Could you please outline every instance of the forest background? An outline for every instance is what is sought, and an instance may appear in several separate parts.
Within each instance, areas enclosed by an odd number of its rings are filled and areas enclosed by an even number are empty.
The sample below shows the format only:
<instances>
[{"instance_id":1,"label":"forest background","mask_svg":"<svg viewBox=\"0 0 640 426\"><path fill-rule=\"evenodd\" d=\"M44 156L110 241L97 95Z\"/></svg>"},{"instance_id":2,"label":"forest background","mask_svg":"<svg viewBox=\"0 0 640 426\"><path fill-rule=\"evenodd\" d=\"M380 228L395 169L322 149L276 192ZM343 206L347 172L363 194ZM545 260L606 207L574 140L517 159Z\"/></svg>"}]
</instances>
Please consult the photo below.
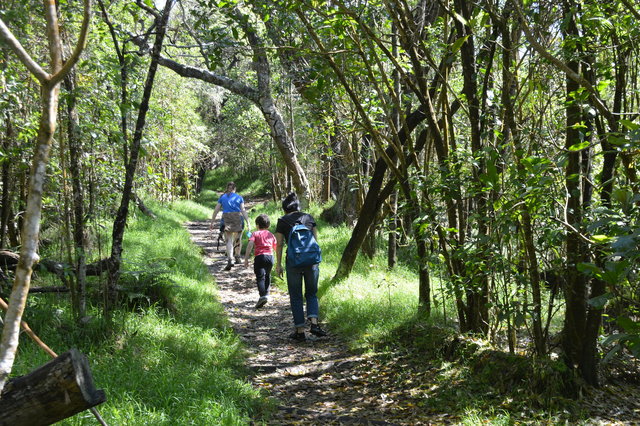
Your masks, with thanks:
<instances>
[{"instance_id":1,"label":"forest background","mask_svg":"<svg viewBox=\"0 0 640 426\"><path fill-rule=\"evenodd\" d=\"M293 189L309 204L323 206L320 218L348 233L327 288L348 280L355 265L385 259L387 271L376 288L383 294L396 286L398 267L414 270L415 316L453 324L460 333L482 336L512 354L524 352L536 359L557 359L569 375L589 385L603 384L602 363L640 355L637 156L638 148L638 4L629 0L609 2L437 1L322 2L306 1L234 2L60 2L56 5L2 0L0 7L2 200L0 238L5 260L2 294L10 299L0 346L0 385L8 380L16 356L18 328L36 262L55 276L54 283L69 290L69 314L79 331L92 319L113 333L126 279L143 274L133 264L150 259L129 257L124 245L131 203L150 214L142 200L156 200L167 205L199 194L206 171L226 165L236 176L262 183L275 201Z\"/></svg>"}]
</instances>

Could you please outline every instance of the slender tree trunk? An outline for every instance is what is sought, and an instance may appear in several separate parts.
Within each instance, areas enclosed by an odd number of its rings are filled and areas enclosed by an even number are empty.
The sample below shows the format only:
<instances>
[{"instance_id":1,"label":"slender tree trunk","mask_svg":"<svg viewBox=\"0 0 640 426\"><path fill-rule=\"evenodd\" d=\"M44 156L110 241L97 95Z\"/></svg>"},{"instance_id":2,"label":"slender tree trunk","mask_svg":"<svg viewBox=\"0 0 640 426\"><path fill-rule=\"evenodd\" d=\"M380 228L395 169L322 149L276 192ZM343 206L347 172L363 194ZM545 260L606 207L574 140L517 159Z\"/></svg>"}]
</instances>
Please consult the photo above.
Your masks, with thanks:
<instances>
[{"instance_id":1,"label":"slender tree trunk","mask_svg":"<svg viewBox=\"0 0 640 426\"><path fill-rule=\"evenodd\" d=\"M505 16L501 28L503 44L503 58L502 74L504 85L502 93L502 101L506 124L502 139L506 142L512 139L514 147L514 154L516 158L516 167L522 179L526 179L526 171L520 154L523 150L514 113L516 109L513 98L518 91L517 81L511 69L512 64L515 63L516 53L513 46L510 28L507 23L509 16ZM532 323L535 349L538 356L546 356L546 337L543 332L542 321L542 304L540 284L540 273L537 254L535 248L534 224L526 202L520 203L521 221L523 233L523 243L525 250L527 265L526 267L531 285L532 297L534 303Z\"/></svg>"},{"instance_id":2,"label":"slender tree trunk","mask_svg":"<svg viewBox=\"0 0 640 426\"><path fill-rule=\"evenodd\" d=\"M29 189L22 233L22 244L19 261L16 269L14 283L4 321L2 336L0 342L0 394L12 370L18 345L21 319L24 311L29 290L33 267L38 260L37 250L40 225L43 191L50 150L56 126L59 87L59 83L76 63L84 47L89 26L91 4L89 0L85 0L83 22L77 45L67 63L62 64L62 47L58 24L56 5L51 1L45 1L45 15L52 75L45 72L30 56L0 18L0 37L13 51L21 61L38 80L41 87L41 110L36 147L29 179Z\"/></svg>"},{"instance_id":3,"label":"slender tree trunk","mask_svg":"<svg viewBox=\"0 0 640 426\"><path fill-rule=\"evenodd\" d=\"M29 195L27 201L27 208L24 215L24 226L22 232L22 245L19 262L16 268L14 285L9 300L9 307L5 316L2 340L0 344L0 392L2 389L11 371L18 343L19 329L30 285L33 266L38 262L37 248L40 225L42 197L46 171L53 134L55 131L58 93L58 84L53 86L43 85L42 90L42 114L40 120L36 150L31 171Z\"/></svg>"},{"instance_id":4,"label":"slender tree trunk","mask_svg":"<svg viewBox=\"0 0 640 426\"><path fill-rule=\"evenodd\" d=\"M353 267L359 250L382 204L392 192L392 186L384 196L380 196L383 185L385 175L388 167L384 160L380 158L376 161L373 173L370 180L364 202L351 236L343 252L339 265L332 280L341 280L348 277ZM400 135L400 140L402 144L406 143L407 137L426 117L422 109L420 108L409 116L406 121L409 128L404 130ZM390 158L394 158L394 150L388 147L387 154Z\"/></svg>"},{"instance_id":5,"label":"slender tree trunk","mask_svg":"<svg viewBox=\"0 0 640 426\"><path fill-rule=\"evenodd\" d=\"M10 175L10 161L3 161L1 169L2 181L2 188L0 216L0 248L6 247L5 243L8 231L11 208L10 197L12 185ZM13 136L13 131L11 119L8 113L6 115L6 130L2 142L2 148L4 152L8 152Z\"/></svg>"},{"instance_id":6,"label":"slender tree trunk","mask_svg":"<svg viewBox=\"0 0 640 426\"><path fill-rule=\"evenodd\" d=\"M398 193L394 192L391 196L390 201L390 210L389 212L390 216L389 225L388 248L388 259L387 265L389 269L393 269L397 262L397 253L398 243L397 239L398 235L397 231L399 224L397 212L398 206Z\"/></svg>"},{"instance_id":7,"label":"slender tree trunk","mask_svg":"<svg viewBox=\"0 0 640 426\"><path fill-rule=\"evenodd\" d=\"M419 270L418 272L419 280L419 312L428 317L431 313L431 289L428 254L427 245L424 237L417 232L415 236L417 246Z\"/></svg>"},{"instance_id":8,"label":"slender tree trunk","mask_svg":"<svg viewBox=\"0 0 640 426\"><path fill-rule=\"evenodd\" d=\"M468 104L471 146L476 163L472 170L475 193L472 198L475 210L478 250L478 254L475 260L476 266L485 265L487 261L486 256L488 249L486 245L488 228L487 223L487 206L486 193L480 188L484 186L480 178L485 171L485 161L481 136L480 103L478 98L477 67L473 33L466 23L461 20L455 20L459 37L466 37L466 41L462 45L460 51L463 73L463 90ZM489 290L487 273L482 272L485 268L477 268L478 273L472 272L469 276L470 284L467 288L467 321L468 331L486 333L488 329L488 310ZM463 0L454 0L457 11L468 21L471 17L471 5Z\"/></svg>"},{"instance_id":9,"label":"slender tree trunk","mask_svg":"<svg viewBox=\"0 0 640 426\"><path fill-rule=\"evenodd\" d=\"M566 307L563 334L563 347L568 365L574 367L579 367L586 322L586 277L581 276L577 269L577 265L584 261L584 248L579 236L572 232L568 232L566 238L566 264L565 279L566 283L565 292ZM565 183L567 191L566 220L574 228L579 229L582 221L581 190L580 185L580 152L571 151L569 147L581 142L581 135L578 129L582 121L580 106L574 96L581 86L572 79L567 76L566 81L567 104L566 109L566 136L565 147L567 151L567 163L565 173ZM565 37L580 37L573 16L575 12L573 2L569 0L563 0L565 21ZM580 68L577 60L572 60L567 64L573 72L579 74ZM576 52L569 52L572 56Z\"/></svg>"},{"instance_id":10,"label":"slender tree trunk","mask_svg":"<svg viewBox=\"0 0 640 426\"><path fill-rule=\"evenodd\" d=\"M72 183L73 213L73 220L74 261L76 280L77 299L75 308L78 320L86 316L86 262L85 245L84 199L82 181L82 167L80 161L80 153L83 152L78 124L78 115L76 107L76 91L75 72L71 71L64 81L65 88L68 92L67 103L67 127L70 163L70 171Z\"/></svg>"},{"instance_id":11,"label":"slender tree trunk","mask_svg":"<svg viewBox=\"0 0 640 426\"><path fill-rule=\"evenodd\" d=\"M119 277L123 249L122 245L129 211L129 206L133 190L133 185L139 157L142 138L151 96L163 43L171 10L174 0L167 0L162 14L158 20L155 40L151 55L151 60L147 74L142 98L140 103L136 125L129 152L129 161L125 167L125 179L120 206L115 216L112 234L112 246L109 269L109 291L108 300L112 300L115 295L115 287ZM106 306L107 312L110 307Z\"/></svg>"}]
</instances>

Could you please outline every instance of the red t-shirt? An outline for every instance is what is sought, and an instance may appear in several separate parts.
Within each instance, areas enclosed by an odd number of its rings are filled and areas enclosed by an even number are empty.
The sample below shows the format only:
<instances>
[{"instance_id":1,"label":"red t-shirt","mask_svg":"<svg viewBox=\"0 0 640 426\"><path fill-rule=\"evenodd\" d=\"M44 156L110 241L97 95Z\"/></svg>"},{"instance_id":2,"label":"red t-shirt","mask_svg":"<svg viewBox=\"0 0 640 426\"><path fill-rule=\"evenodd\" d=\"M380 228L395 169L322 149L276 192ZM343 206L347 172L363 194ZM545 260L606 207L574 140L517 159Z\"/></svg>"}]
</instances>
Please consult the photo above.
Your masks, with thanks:
<instances>
[{"instance_id":1,"label":"red t-shirt","mask_svg":"<svg viewBox=\"0 0 640 426\"><path fill-rule=\"evenodd\" d=\"M258 230L253 232L249 240L254 242L255 248L254 256L263 255L272 255L274 250L276 246L276 238L270 231L265 229L266 230Z\"/></svg>"}]
</instances>

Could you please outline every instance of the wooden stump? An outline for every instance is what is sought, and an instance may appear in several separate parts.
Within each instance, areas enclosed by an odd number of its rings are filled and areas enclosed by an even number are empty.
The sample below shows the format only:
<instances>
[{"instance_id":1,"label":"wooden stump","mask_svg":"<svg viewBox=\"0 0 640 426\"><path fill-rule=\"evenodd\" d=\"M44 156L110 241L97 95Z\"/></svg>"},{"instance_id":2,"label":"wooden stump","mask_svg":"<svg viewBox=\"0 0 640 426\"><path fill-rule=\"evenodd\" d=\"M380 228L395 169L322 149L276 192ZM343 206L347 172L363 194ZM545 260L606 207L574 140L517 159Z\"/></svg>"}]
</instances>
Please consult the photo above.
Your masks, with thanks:
<instances>
[{"instance_id":1,"label":"wooden stump","mask_svg":"<svg viewBox=\"0 0 640 426\"><path fill-rule=\"evenodd\" d=\"M75 349L72 349L26 375L13 379L7 383L0 397L0 426L35 426L52 424L95 406L105 401L106 397L104 391L95 389L86 357Z\"/></svg>"}]
</instances>

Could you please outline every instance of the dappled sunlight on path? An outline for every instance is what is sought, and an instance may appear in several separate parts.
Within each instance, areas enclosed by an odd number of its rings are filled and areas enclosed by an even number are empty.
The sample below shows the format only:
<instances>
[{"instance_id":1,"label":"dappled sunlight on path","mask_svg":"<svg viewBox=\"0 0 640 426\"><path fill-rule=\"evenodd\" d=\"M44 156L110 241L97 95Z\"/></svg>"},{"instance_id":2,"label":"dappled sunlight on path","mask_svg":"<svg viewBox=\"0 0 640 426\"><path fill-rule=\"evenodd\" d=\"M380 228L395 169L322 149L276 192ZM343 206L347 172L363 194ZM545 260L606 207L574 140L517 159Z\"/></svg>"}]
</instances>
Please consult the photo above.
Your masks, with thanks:
<instances>
[{"instance_id":1,"label":"dappled sunlight on path","mask_svg":"<svg viewBox=\"0 0 640 426\"><path fill-rule=\"evenodd\" d=\"M377 386L366 380L371 371L377 369L379 360L352 354L338 338L330 333L328 337L316 338L300 343L294 342L286 337L293 329L288 294L273 287L270 302L260 309L254 309L258 296L252 266L235 265L230 271L225 271L226 261L223 247L216 249L218 234L217 226L211 233L207 222L188 222L187 227L195 243L202 247L206 263L217 282L219 299L225 308L232 327L241 338L249 354L249 367L254 373L252 380L255 386L265 389L278 400L279 410L270 420L269 424L377 424L382 425L405 424L426 424L409 420L400 412L396 412L392 398Z\"/></svg>"}]
</instances>

